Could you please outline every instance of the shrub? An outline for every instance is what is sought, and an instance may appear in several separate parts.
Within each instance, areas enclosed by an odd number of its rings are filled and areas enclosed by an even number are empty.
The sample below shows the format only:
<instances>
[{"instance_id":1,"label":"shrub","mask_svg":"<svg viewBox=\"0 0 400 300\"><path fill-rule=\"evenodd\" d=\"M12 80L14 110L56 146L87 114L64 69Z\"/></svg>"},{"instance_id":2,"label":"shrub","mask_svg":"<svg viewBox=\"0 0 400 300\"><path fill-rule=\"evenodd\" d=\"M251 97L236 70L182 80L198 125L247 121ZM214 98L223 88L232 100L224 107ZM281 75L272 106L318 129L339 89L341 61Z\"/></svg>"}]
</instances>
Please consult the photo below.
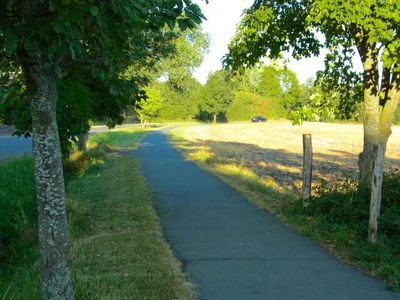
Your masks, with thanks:
<instances>
[{"instance_id":1,"label":"shrub","mask_svg":"<svg viewBox=\"0 0 400 300\"><path fill-rule=\"evenodd\" d=\"M378 222L378 243L372 244L367 241L370 196L359 192L357 182L352 179L344 179L340 184L333 186L324 181L315 188L315 195L307 208L303 208L300 202L293 204L286 213L297 225L301 231L324 244L329 248L334 248L340 256L365 269L385 280L393 289L400 289L400 181L400 171L385 175L383 185L381 212Z\"/></svg>"},{"instance_id":2,"label":"shrub","mask_svg":"<svg viewBox=\"0 0 400 300\"><path fill-rule=\"evenodd\" d=\"M236 93L235 98L233 102L227 111L227 117L229 121L246 121L250 120L253 116L257 115L261 115L271 119L277 119L285 117L286 113L283 107L281 107L279 103L270 100L261 96L252 93L250 92L240 91Z\"/></svg>"}]
</instances>

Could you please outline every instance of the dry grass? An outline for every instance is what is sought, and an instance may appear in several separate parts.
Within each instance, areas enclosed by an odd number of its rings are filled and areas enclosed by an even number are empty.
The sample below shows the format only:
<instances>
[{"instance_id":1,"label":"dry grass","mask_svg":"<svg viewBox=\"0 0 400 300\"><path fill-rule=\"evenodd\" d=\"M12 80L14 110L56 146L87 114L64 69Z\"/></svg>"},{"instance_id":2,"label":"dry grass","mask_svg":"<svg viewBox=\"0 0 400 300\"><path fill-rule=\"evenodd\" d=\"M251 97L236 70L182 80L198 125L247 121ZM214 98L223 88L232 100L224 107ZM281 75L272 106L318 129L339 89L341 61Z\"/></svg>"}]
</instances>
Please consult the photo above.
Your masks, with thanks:
<instances>
[{"instance_id":1,"label":"dry grass","mask_svg":"<svg viewBox=\"0 0 400 300\"><path fill-rule=\"evenodd\" d=\"M194 161L202 168L214 174L241 193L251 202L260 208L271 212L296 231L318 242L344 262L349 264L385 281L390 289L400 289L398 226L398 175L393 174L385 178L385 186L382 203L379 239L378 244L372 244L366 241L369 203L362 194L357 193L356 182L345 177L357 177L357 157L362 148L362 126L351 124L307 123L300 127L294 127L288 122L276 121L259 124L238 123L234 124L191 126L182 127L173 131L170 137L174 144L183 151L187 159ZM300 188L302 160L302 133L312 133L314 148L314 173L315 195L307 208L303 207L296 191ZM398 168L400 164L399 154L397 150L400 143L400 127L395 127L389 141L387 154L386 169ZM316 184L323 179L328 180L328 183Z\"/></svg>"},{"instance_id":2,"label":"dry grass","mask_svg":"<svg viewBox=\"0 0 400 300\"><path fill-rule=\"evenodd\" d=\"M211 126L206 125L181 128L179 134L183 139L187 141L186 148L190 147L189 155L195 160L205 159L216 164L231 165L236 166L253 173L259 178L270 183L271 186L280 187L281 191L293 192L300 188L301 180L302 154L302 134L310 132L313 136L314 168L313 172L314 182L324 179L333 182L344 176L357 177L357 158L362 149L363 133L362 125L350 124L316 123L307 122L301 126L292 126L289 121L270 121L265 123L246 123L224 124ZM394 127L393 132L389 140L387 151L386 169L400 168L400 127Z\"/></svg>"}]
</instances>

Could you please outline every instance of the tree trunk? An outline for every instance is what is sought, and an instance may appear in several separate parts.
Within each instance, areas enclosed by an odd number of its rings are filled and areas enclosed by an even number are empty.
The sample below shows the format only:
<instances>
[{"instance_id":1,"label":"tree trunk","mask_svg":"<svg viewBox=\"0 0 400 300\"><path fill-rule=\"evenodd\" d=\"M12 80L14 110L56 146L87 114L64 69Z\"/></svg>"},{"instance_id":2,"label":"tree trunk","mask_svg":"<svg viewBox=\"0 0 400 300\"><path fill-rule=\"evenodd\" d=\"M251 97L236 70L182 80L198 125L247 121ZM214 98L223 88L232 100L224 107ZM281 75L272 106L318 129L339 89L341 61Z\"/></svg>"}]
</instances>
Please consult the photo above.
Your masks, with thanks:
<instances>
[{"instance_id":1,"label":"tree trunk","mask_svg":"<svg viewBox=\"0 0 400 300\"><path fill-rule=\"evenodd\" d=\"M146 120L143 118L140 119L141 124L141 128L143 128L143 130L146 126Z\"/></svg>"},{"instance_id":2,"label":"tree trunk","mask_svg":"<svg viewBox=\"0 0 400 300\"><path fill-rule=\"evenodd\" d=\"M378 66L376 61L377 57L377 52L373 45L369 47L365 45L359 48L359 52L362 60L364 72L364 95L363 116L364 134L363 151L359 156L358 164L359 170L359 185L361 190L369 191L371 186L371 182L373 174L373 146L380 144L379 138L380 138L379 126L380 114L380 110L378 90L378 74L377 70Z\"/></svg>"},{"instance_id":3,"label":"tree trunk","mask_svg":"<svg viewBox=\"0 0 400 300\"><path fill-rule=\"evenodd\" d=\"M57 99L56 80L54 75L45 70L42 55L39 51L29 53L19 54L26 80L28 95L31 103L33 151L38 209L39 237L39 246L41 262L42 290L45 299L74 299L70 269L67 264L68 248L68 231L66 211L64 182L60 143L56 119L56 103Z\"/></svg>"},{"instance_id":4,"label":"tree trunk","mask_svg":"<svg viewBox=\"0 0 400 300\"><path fill-rule=\"evenodd\" d=\"M375 145L373 150L374 152L374 160L373 179L371 183L371 188L370 211L368 231L368 241L373 243L377 243L378 225L378 220L380 213L381 202L382 192L382 186L384 162L384 152L382 146L378 145Z\"/></svg>"},{"instance_id":5,"label":"tree trunk","mask_svg":"<svg viewBox=\"0 0 400 300\"><path fill-rule=\"evenodd\" d=\"M213 123L216 124L217 120L217 116L215 113L213 116Z\"/></svg>"},{"instance_id":6,"label":"tree trunk","mask_svg":"<svg viewBox=\"0 0 400 300\"><path fill-rule=\"evenodd\" d=\"M396 79L389 88L383 107L379 105L381 99L377 96L373 95L372 91L366 90L364 94L364 146L363 151L360 155L358 164L359 168L359 180L361 190L369 191L370 189L373 176L373 156L374 158L373 149L374 145L381 145L384 153L385 153L388 139L391 133L391 127L394 120L398 104L400 100L399 84L399 80L397 77Z\"/></svg>"},{"instance_id":7,"label":"tree trunk","mask_svg":"<svg viewBox=\"0 0 400 300\"><path fill-rule=\"evenodd\" d=\"M83 134L80 134L78 138L78 150L84 152L88 151L87 150L87 143L89 134L87 133Z\"/></svg>"},{"instance_id":8,"label":"tree trunk","mask_svg":"<svg viewBox=\"0 0 400 300\"><path fill-rule=\"evenodd\" d=\"M359 156L358 166L359 168L359 182L361 190L369 190L371 185L373 172L373 167L374 159L373 149L374 145L379 145L384 146L385 144L380 144L379 119L380 114L379 103L379 97L370 94L370 90L367 89L364 93L364 123L364 133L363 152Z\"/></svg>"}]
</instances>

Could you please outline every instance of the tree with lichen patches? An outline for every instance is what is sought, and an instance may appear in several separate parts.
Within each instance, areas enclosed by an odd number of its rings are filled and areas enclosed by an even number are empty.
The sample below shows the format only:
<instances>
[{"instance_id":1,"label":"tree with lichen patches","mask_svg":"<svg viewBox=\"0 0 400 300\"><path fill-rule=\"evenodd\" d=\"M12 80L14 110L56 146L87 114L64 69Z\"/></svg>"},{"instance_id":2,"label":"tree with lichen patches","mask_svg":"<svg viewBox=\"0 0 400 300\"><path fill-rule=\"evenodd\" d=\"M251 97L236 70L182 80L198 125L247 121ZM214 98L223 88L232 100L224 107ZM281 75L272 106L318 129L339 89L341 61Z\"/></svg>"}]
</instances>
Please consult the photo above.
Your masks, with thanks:
<instances>
[{"instance_id":1,"label":"tree with lichen patches","mask_svg":"<svg viewBox=\"0 0 400 300\"><path fill-rule=\"evenodd\" d=\"M128 91L139 90L138 77L126 78L121 76L126 68L134 62L146 63L149 57L153 58L162 57L165 45L169 45L171 34L163 29L167 26L172 30L177 24L182 31L192 27L201 22L202 16L199 8L189 0L158 1L154 0L102 1L90 1L83 3L77 0L45 1L5 0L0 2L0 65L7 64L10 82L20 73L23 74L27 98L31 108L33 149L39 221L39 248L41 256L42 290L45 299L74 299L70 270L67 263L68 249L68 231L66 215L65 196L59 134L56 119L56 111L58 94L57 79L63 77L70 67L78 65L90 65L91 75L98 81L104 83L113 95L122 96Z\"/></svg>"},{"instance_id":2,"label":"tree with lichen patches","mask_svg":"<svg viewBox=\"0 0 400 300\"><path fill-rule=\"evenodd\" d=\"M330 52L326 59L324 75L327 83L340 92L341 108L345 114L353 112L352 106L359 98L357 90L361 85L361 98L364 104L363 114L364 124L364 147L359 159L360 187L367 188L371 185L373 166L373 145L382 145L385 149L400 97L400 1L352 0L339 2L335 0L291 0L287 1L267 0L256 0L252 6L246 10L238 27L236 35L229 45L229 52L224 59L224 66L235 69L255 64L262 57L278 58L282 52L289 51L296 58L318 55L321 48L326 47ZM356 50L362 59L363 71L359 74L352 69L352 59ZM317 37L318 31L326 37L323 43Z\"/></svg>"}]
</instances>

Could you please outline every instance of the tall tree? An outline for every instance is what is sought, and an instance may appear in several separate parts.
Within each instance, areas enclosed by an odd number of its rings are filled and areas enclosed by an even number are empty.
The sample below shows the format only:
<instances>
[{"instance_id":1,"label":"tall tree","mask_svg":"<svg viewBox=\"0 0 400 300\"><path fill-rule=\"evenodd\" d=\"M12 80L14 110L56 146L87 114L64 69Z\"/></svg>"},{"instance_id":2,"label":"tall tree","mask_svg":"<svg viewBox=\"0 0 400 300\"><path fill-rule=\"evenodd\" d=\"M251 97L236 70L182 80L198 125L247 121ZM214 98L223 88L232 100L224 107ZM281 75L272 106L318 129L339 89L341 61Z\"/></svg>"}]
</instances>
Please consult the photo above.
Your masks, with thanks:
<instances>
[{"instance_id":1,"label":"tall tree","mask_svg":"<svg viewBox=\"0 0 400 300\"><path fill-rule=\"evenodd\" d=\"M211 115L214 123L216 123L218 115L225 114L229 106L232 102L234 98L234 94L232 88L232 84L229 79L226 71L221 70L210 74L206 83L203 87L202 96L202 101L200 105L201 111L207 113Z\"/></svg>"},{"instance_id":2,"label":"tall tree","mask_svg":"<svg viewBox=\"0 0 400 300\"><path fill-rule=\"evenodd\" d=\"M326 74L333 85L348 86L343 91L349 91L357 85L356 81L360 78L362 83L362 95L364 106L364 147L359 159L360 183L361 187L368 187L371 182L373 166L373 144L379 144L385 147L390 133L400 96L400 28L400 1L353 0L347 1L323 0L291 0L287 1L267 0L257 0L245 13L237 29L236 35L230 43L229 52L224 59L225 65L234 69L255 64L263 56L278 58L282 52L289 51L296 58L318 55L322 47L328 48L331 52L326 58ZM356 50L362 59L363 72L358 74L352 70L352 60ZM341 94L344 103L350 103L355 101L345 92ZM317 37L318 31L324 35L323 41Z\"/></svg>"},{"instance_id":3,"label":"tall tree","mask_svg":"<svg viewBox=\"0 0 400 300\"><path fill-rule=\"evenodd\" d=\"M136 106L134 110L139 118L143 129L150 118L156 116L162 108L162 102L161 98L160 91L155 89L151 87L147 87L145 90L146 96L136 103Z\"/></svg>"},{"instance_id":4,"label":"tall tree","mask_svg":"<svg viewBox=\"0 0 400 300\"><path fill-rule=\"evenodd\" d=\"M199 8L189 0L160 1L155 0L101 1L90 1L84 4L78 0L45 1L5 0L0 2L0 65L7 65L7 77L11 82L22 72L24 78L32 119L33 149L39 218L39 247L41 255L42 287L44 297L48 299L73 299L73 291L70 272L67 261L68 247L68 232L66 214L64 185L59 137L56 119L56 111L58 95L57 82L71 66L78 64L90 64L92 76L107 86L112 94L122 96L127 89L138 90L137 78L122 79L120 75L132 61L145 63L149 57L161 57L164 49L172 36L164 31L166 25L173 29L177 23L182 31L202 21L202 16Z\"/></svg>"},{"instance_id":5,"label":"tall tree","mask_svg":"<svg viewBox=\"0 0 400 300\"><path fill-rule=\"evenodd\" d=\"M161 77L166 81L158 85L162 92L163 104L163 109L160 113L160 118L167 120L189 120L197 115L198 101L196 95L199 89L199 82L193 76L194 69L199 67L204 58L209 46L209 37L199 28L195 28L181 33L174 43L175 47L175 51L165 59L160 61L157 65L158 72L157 73L158 77Z\"/></svg>"}]
</instances>

